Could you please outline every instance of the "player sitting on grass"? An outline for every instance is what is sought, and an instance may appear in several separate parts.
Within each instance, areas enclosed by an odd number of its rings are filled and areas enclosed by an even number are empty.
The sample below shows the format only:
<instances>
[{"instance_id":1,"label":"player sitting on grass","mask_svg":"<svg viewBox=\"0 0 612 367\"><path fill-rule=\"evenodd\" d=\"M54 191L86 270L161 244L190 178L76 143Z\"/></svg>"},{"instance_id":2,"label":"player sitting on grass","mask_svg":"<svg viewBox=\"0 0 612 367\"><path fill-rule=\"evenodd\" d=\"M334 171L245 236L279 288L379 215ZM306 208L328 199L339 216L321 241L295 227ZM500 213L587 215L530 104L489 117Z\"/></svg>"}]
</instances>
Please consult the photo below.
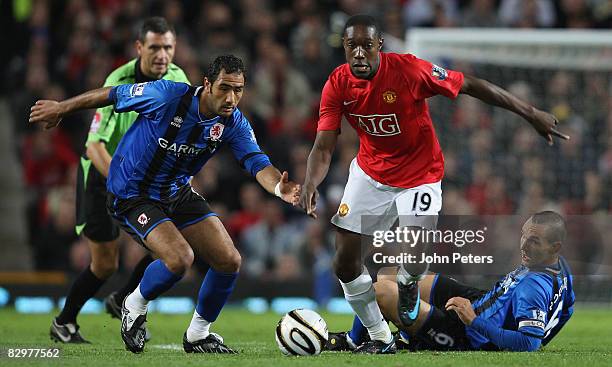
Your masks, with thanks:
<instances>
[{"instance_id":1,"label":"player sitting on grass","mask_svg":"<svg viewBox=\"0 0 612 367\"><path fill-rule=\"evenodd\" d=\"M438 274L427 275L418 283L422 299L416 322L406 328L404 322L403 301L412 297L411 290L398 284L394 279L381 276L375 286L377 301L384 316L400 329L400 335L396 344L407 346L413 350L491 350L534 351L549 343L571 317L575 298L570 270L565 260L559 253L566 236L565 220L558 214L550 210L533 214L522 227L520 246L522 263L518 268L508 274L487 291L464 285L451 278ZM353 330L349 333L330 333L329 350L351 350L364 341L351 339L356 335L366 335L365 331Z\"/></svg>"}]
</instances>

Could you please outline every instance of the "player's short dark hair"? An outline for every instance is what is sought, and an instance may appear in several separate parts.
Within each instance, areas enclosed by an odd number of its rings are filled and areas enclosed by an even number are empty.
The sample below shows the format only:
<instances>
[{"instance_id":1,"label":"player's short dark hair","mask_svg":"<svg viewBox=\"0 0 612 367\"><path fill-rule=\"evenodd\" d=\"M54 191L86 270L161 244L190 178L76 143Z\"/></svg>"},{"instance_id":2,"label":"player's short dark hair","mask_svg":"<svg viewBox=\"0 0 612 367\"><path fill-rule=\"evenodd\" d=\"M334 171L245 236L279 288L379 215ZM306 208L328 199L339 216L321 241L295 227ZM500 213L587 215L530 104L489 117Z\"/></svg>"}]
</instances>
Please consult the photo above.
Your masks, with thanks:
<instances>
[{"instance_id":1,"label":"player's short dark hair","mask_svg":"<svg viewBox=\"0 0 612 367\"><path fill-rule=\"evenodd\" d=\"M375 34L377 38L382 38L382 34L381 29L376 19L370 15L364 14L359 14L350 17L345 24L343 31L343 35L346 34L347 29L353 26L357 25L361 25L367 27L373 27L375 30Z\"/></svg>"},{"instance_id":2,"label":"player's short dark hair","mask_svg":"<svg viewBox=\"0 0 612 367\"><path fill-rule=\"evenodd\" d=\"M214 60L209 66L206 76L211 84L214 84L220 74L221 70L225 70L226 74L241 73L246 77L246 70L243 61L239 58L233 55L222 55L215 58Z\"/></svg>"},{"instance_id":3,"label":"player's short dark hair","mask_svg":"<svg viewBox=\"0 0 612 367\"><path fill-rule=\"evenodd\" d=\"M542 211L534 214L531 218L532 223L537 224L545 225L547 227L545 231L545 238L549 243L564 242L566 238L567 234L566 224L564 218L559 214L553 211Z\"/></svg>"},{"instance_id":4,"label":"player's short dark hair","mask_svg":"<svg viewBox=\"0 0 612 367\"><path fill-rule=\"evenodd\" d=\"M168 32L171 32L176 35L174 27L167 22L165 18L157 16L153 17L150 17L144 20L138 31L137 37L140 42L144 43L146 38L146 33L150 32L158 34L164 34Z\"/></svg>"}]
</instances>

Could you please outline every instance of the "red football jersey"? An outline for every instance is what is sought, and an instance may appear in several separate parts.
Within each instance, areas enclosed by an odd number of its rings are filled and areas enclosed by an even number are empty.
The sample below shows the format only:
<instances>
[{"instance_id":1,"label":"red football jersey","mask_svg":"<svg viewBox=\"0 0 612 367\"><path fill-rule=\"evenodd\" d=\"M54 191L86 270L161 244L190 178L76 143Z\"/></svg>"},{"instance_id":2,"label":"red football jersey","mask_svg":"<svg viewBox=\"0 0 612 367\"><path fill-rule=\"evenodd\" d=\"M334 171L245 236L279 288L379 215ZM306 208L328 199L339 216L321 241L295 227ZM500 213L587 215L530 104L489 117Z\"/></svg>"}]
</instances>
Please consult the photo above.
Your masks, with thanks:
<instances>
[{"instance_id":1,"label":"red football jersey","mask_svg":"<svg viewBox=\"0 0 612 367\"><path fill-rule=\"evenodd\" d=\"M461 72L447 70L409 54L381 53L379 69L372 80L359 79L352 75L348 64L341 65L332 72L323 89L320 107L318 131L340 129L342 114L346 117L349 123L357 130L360 140L360 145L357 162L363 171L378 182L389 186L409 188L442 180L444 170L444 160L425 99L439 94L455 99L462 86L464 77Z\"/></svg>"}]
</instances>

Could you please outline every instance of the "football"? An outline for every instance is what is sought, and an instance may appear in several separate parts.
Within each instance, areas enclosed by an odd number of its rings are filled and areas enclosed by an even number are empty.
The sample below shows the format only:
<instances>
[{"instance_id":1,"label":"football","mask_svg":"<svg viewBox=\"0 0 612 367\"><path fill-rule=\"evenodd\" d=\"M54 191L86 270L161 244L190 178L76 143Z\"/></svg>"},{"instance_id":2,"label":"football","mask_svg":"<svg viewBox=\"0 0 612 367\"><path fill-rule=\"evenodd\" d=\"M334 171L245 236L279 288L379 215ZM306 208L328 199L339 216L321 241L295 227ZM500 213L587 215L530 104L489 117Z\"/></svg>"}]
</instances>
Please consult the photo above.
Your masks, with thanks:
<instances>
[{"instance_id":1,"label":"football","mask_svg":"<svg viewBox=\"0 0 612 367\"><path fill-rule=\"evenodd\" d=\"M282 353L287 356L294 355L316 355L320 354L328 338L328 331L326 322L317 312L306 309L296 309L284 315L277 324L275 337L278 345Z\"/></svg>"}]
</instances>

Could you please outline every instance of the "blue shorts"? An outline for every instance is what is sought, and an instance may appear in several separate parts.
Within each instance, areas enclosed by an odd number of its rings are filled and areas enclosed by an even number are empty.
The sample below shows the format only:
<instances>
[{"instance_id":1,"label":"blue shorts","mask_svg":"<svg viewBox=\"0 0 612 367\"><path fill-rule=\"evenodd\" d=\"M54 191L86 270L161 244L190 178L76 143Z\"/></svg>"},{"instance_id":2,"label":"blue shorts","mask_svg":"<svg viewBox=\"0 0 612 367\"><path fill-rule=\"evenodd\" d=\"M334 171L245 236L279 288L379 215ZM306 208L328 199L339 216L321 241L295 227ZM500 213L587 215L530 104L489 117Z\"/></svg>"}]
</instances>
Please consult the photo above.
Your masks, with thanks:
<instances>
[{"instance_id":1,"label":"blue shorts","mask_svg":"<svg viewBox=\"0 0 612 367\"><path fill-rule=\"evenodd\" d=\"M210 216L216 216L205 199L193 189L188 183L178 191L176 195L166 201L161 201L140 197L134 197L127 199L120 199L109 193L107 203L107 207L113 218L118 224L138 242L146 248L144 240L151 231L160 224L166 221L171 221L180 230L198 222Z\"/></svg>"}]
</instances>

